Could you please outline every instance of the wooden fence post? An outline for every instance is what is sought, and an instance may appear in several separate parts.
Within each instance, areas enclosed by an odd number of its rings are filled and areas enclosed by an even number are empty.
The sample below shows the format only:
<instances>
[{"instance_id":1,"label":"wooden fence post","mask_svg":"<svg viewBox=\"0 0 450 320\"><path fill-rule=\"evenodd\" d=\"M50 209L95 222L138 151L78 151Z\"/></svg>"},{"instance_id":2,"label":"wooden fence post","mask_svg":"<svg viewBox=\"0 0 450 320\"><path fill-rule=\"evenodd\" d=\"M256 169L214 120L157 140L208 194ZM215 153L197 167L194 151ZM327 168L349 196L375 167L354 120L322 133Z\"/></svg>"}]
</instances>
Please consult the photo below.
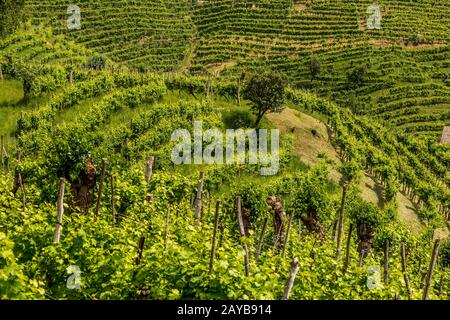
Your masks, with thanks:
<instances>
[{"instance_id":1,"label":"wooden fence post","mask_svg":"<svg viewBox=\"0 0 450 320\"><path fill-rule=\"evenodd\" d=\"M60 178L60 186L58 195L57 206L57 219L56 226L55 230L54 243L58 243L60 241L60 237L62 226L62 218L64 211L64 201L63 203L64 198L65 186L65 182L66 182L64 178Z\"/></svg>"},{"instance_id":2,"label":"wooden fence post","mask_svg":"<svg viewBox=\"0 0 450 320\"><path fill-rule=\"evenodd\" d=\"M294 209L291 214L286 232L285 238L283 243L282 256L283 260L285 257L286 251L288 240L289 242L289 235L292 224L292 221L294 217L295 213L295 209Z\"/></svg>"},{"instance_id":3,"label":"wooden fence post","mask_svg":"<svg viewBox=\"0 0 450 320\"><path fill-rule=\"evenodd\" d=\"M426 285L423 294L423 300L426 300L428 297L431 285L433 272L435 267L439 250L440 243L440 239L436 239L434 245L433 249L432 256L429 267L426 280Z\"/></svg>"},{"instance_id":4,"label":"wooden fence post","mask_svg":"<svg viewBox=\"0 0 450 320\"><path fill-rule=\"evenodd\" d=\"M257 250L255 254L255 258L256 260L259 258L262 248L264 240L265 235L267 228L269 218L267 217L266 217L263 223L263 225L261 233L259 238Z\"/></svg>"},{"instance_id":5,"label":"wooden fence post","mask_svg":"<svg viewBox=\"0 0 450 320\"><path fill-rule=\"evenodd\" d=\"M240 237L245 237L245 230L243 222L242 214L241 209L241 198L239 195L236 200L237 210L237 218L239 227ZM249 256L247 244L241 242L242 246L244 250L245 276L249 276L250 270Z\"/></svg>"},{"instance_id":6,"label":"wooden fence post","mask_svg":"<svg viewBox=\"0 0 450 320\"><path fill-rule=\"evenodd\" d=\"M286 285L285 288L282 300L288 300L290 295L290 293L293 287L296 275L298 273L299 269L299 262L297 258L294 258L291 263L291 267L289 277Z\"/></svg>"},{"instance_id":7,"label":"wooden fence post","mask_svg":"<svg viewBox=\"0 0 450 320\"><path fill-rule=\"evenodd\" d=\"M219 215L220 201L218 200L217 199L216 206L214 221L214 228L212 241L212 245L211 249L210 258L209 273L212 273L213 269L215 255L216 245L216 240L219 222Z\"/></svg>"},{"instance_id":8,"label":"wooden fence post","mask_svg":"<svg viewBox=\"0 0 450 320\"><path fill-rule=\"evenodd\" d=\"M387 284L388 284L389 280L389 276L388 272L389 266L389 240L387 239L385 240L384 249L384 283Z\"/></svg>"},{"instance_id":9,"label":"wooden fence post","mask_svg":"<svg viewBox=\"0 0 450 320\"><path fill-rule=\"evenodd\" d=\"M348 234L346 246L346 256L344 264L343 270L344 274L347 270L350 262L350 254L351 240L351 236L353 228L353 224L350 224Z\"/></svg>"},{"instance_id":10,"label":"wooden fence post","mask_svg":"<svg viewBox=\"0 0 450 320\"><path fill-rule=\"evenodd\" d=\"M155 158L154 156L149 156L147 157L146 168L146 176L145 174L146 183L149 184L152 174L153 169L153 165Z\"/></svg>"},{"instance_id":11,"label":"wooden fence post","mask_svg":"<svg viewBox=\"0 0 450 320\"><path fill-rule=\"evenodd\" d=\"M195 215L195 219L199 221L200 217L202 206L202 198L204 173L202 170L200 173L198 185L196 200Z\"/></svg>"},{"instance_id":12,"label":"wooden fence post","mask_svg":"<svg viewBox=\"0 0 450 320\"><path fill-rule=\"evenodd\" d=\"M96 218L98 216L101 200L103 190L103 186L105 174L106 166L106 159L102 159L101 170L100 182L99 187L96 205L94 216L95 215Z\"/></svg>"}]
</instances>

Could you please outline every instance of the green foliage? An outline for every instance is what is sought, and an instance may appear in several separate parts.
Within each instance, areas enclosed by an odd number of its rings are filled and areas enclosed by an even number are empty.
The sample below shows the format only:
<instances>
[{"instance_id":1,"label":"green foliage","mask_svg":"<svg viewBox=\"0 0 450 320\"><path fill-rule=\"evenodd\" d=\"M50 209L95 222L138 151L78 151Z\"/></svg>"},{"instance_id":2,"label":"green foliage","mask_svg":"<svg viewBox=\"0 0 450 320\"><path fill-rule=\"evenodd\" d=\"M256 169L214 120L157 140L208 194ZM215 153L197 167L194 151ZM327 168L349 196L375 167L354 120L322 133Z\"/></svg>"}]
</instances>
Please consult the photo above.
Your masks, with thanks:
<instances>
[{"instance_id":1,"label":"green foliage","mask_svg":"<svg viewBox=\"0 0 450 320\"><path fill-rule=\"evenodd\" d=\"M268 112L281 112L284 108L283 104L285 99L285 94L286 80L284 76L275 72L264 72L266 73L251 75L248 80L243 91L244 97L252 102L252 110L257 115L256 126L258 125L264 115Z\"/></svg>"},{"instance_id":2,"label":"green foliage","mask_svg":"<svg viewBox=\"0 0 450 320\"><path fill-rule=\"evenodd\" d=\"M359 87L363 85L367 81L367 77L368 69L367 65L363 65L356 67L348 73L347 78L350 85L355 87Z\"/></svg>"},{"instance_id":3,"label":"green foliage","mask_svg":"<svg viewBox=\"0 0 450 320\"><path fill-rule=\"evenodd\" d=\"M310 59L310 64L309 66L311 77L312 80L316 78L319 76L322 70L322 61L316 56L312 56Z\"/></svg>"},{"instance_id":4,"label":"green foliage","mask_svg":"<svg viewBox=\"0 0 450 320\"><path fill-rule=\"evenodd\" d=\"M348 202L347 208L348 214L350 218L356 225L363 224L367 224L371 226L376 230L383 222L384 218L383 214L379 208L373 204L366 201L358 197L355 197Z\"/></svg>"},{"instance_id":5,"label":"green foliage","mask_svg":"<svg viewBox=\"0 0 450 320\"><path fill-rule=\"evenodd\" d=\"M231 110L233 111L225 112L223 115L223 121L226 127L229 129L250 128L254 126L253 125L255 120L251 113L247 110Z\"/></svg>"},{"instance_id":6,"label":"green foliage","mask_svg":"<svg viewBox=\"0 0 450 320\"><path fill-rule=\"evenodd\" d=\"M0 0L0 37L11 35L19 25L25 18L26 15L25 10L25 0Z\"/></svg>"}]
</instances>

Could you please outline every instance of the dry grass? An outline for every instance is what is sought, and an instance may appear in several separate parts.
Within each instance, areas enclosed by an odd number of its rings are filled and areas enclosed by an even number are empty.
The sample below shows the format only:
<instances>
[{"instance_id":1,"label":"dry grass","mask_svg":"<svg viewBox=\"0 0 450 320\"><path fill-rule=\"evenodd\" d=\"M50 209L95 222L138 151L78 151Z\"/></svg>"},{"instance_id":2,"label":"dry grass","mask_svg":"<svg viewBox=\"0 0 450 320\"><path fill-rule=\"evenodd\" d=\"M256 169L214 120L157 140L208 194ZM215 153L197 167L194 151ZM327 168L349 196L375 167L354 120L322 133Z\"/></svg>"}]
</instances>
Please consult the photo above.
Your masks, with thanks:
<instances>
[{"instance_id":1,"label":"dry grass","mask_svg":"<svg viewBox=\"0 0 450 320\"><path fill-rule=\"evenodd\" d=\"M276 113L268 114L267 117L272 124L279 128L282 134L290 134L294 136L295 140L295 150L301 161L311 166L317 163L321 160L319 156L322 153L329 159L333 160L336 164L330 172L329 178L338 184L342 175L335 169L341 162L336 151L330 142L328 130L325 124L313 117L289 108L287 108L281 113ZM399 219L415 234L421 231L421 223L418 218L414 204L403 194L398 193L397 198L399 204L398 215ZM383 187L371 178L369 175L365 174L362 178L360 184L361 195L363 199L383 208L384 204L383 195ZM314 136L313 129L316 133Z\"/></svg>"}]
</instances>

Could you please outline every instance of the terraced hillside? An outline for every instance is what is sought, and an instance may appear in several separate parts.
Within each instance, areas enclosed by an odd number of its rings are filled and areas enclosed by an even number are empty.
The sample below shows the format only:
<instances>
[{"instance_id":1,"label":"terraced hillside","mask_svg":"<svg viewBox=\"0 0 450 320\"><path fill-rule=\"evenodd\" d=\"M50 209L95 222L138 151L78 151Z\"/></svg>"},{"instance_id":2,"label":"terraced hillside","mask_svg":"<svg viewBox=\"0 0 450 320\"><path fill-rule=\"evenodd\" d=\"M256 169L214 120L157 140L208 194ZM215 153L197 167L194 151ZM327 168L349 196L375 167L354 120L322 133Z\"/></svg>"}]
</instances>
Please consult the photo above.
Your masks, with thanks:
<instances>
[{"instance_id":1,"label":"terraced hillside","mask_svg":"<svg viewBox=\"0 0 450 320\"><path fill-rule=\"evenodd\" d=\"M193 2L187 1L83 1L79 3L82 26L80 30L67 30L67 3L59 1L30 1L33 11L34 22L52 25L56 30L118 62L123 62L137 70L180 71L200 75L212 73L235 77L246 71L271 67L284 72L297 87L311 90L359 113L373 115L399 131L437 141L445 125L450 123L448 86L450 69L449 48L450 15L447 2L442 0L398 1L380 1L380 28L368 28L368 22L375 13L370 1L321 0L315 1L295 1L289 0L257 1L218 0ZM364 78L356 84L349 80L349 75L361 66L365 66ZM319 61L321 72L311 76L311 58Z\"/></svg>"},{"instance_id":2,"label":"terraced hillside","mask_svg":"<svg viewBox=\"0 0 450 320\"><path fill-rule=\"evenodd\" d=\"M387 28L366 31L364 24L367 3L336 1L173 1L96 1L80 2L82 29L68 31L65 25L68 14L62 1L31 1L33 20L13 34L0 40L0 117L9 125L1 127L0 208L0 299L288 299L315 299L448 299L450 295L450 146L435 141L439 126L448 123L448 35L442 20L448 16L444 3L421 15L431 2L416 3L393 1L382 5ZM256 164L174 164L175 132L190 132L182 147L190 152L208 142L206 137L191 144L195 121L202 121L203 130L215 128L214 135L224 134L226 129L253 129L252 98L241 92L255 71L265 71L272 67L289 75L284 92L283 112L266 115L257 129L281 129L280 150L271 150L267 156L279 156L279 170L273 176L261 176L262 154ZM299 266L293 286L289 288L288 276L292 267ZM418 46L411 45L404 40L419 32L427 39L411 38ZM432 139L417 139L413 132ZM221 150L208 148L216 156Z\"/></svg>"}]
</instances>

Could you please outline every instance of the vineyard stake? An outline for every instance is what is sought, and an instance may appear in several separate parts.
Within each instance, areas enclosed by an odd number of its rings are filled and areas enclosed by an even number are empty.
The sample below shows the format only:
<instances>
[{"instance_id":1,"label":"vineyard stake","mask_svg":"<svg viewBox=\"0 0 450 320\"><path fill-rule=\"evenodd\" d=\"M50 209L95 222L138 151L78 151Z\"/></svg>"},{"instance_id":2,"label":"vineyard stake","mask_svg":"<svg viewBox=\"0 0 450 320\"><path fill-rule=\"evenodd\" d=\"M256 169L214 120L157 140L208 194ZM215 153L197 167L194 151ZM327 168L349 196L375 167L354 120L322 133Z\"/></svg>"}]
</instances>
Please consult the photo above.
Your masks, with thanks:
<instances>
[{"instance_id":1,"label":"vineyard stake","mask_svg":"<svg viewBox=\"0 0 450 320\"><path fill-rule=\"evenodd\" d=\"M237 100L239 107L241 104L241 98L240 94L241 90L241 82L240 75L237 80Z\"/></svg>"},{"instance_id":2,"label":"vineyard stake","mask_svg":"<svg viewBox=\"0 0 450 320\"><path fill-rule=\"evenodd\" d=\"M169 231L169 227L170 211L170 207L168 204L167 209L165 225L164 240L164 250L168 249L167 248L167 243Z\"/></svg>"},{"instance_id":3,"label":"vineyard stake","mask_svg":"<svg viewBox=\"0 0 450 320\"><path fill-rule=\"evenodd\" d=\"M63 198L64 200L65 182L66 182L64 178L60 178L60 186L58 195L57 206L57 219L56 226L55 230L54 243L58 243L60 240L60 235L62 227L62 218L64 211L64 205Z\"/></svg>"},{"instance_id":4,"label":"vineyard stake","mask_svg":"<svg viewBox=\"0 0 450 320\"><path fill-rule=\"evenodd\" d=\"M219 222L219 216L220 200L217 200L216 205L215 215L214 220L214 228L212 241L212 245L211 249L210 258L209 273L212 273L213 269L215 255L216 245L216 240Z\"/></svg>"},{"instance_id":5,"label":"vineyard stake","mask_svg":"<svg viewBox=\"0 0 450 320\"><path fill-rule=\"evenodd\" d=\"M434 244L432 256L429 267L426 280L426 285L423 294L423 300L426 300L428 297L430 289L432 278L433 273L435 266L439 250L440 243L440 239L436 239Z\"/></svg>"},{"instance_id":6,"label":"vineyard stake","mask_svg":"<svg viewBox=\"0 0 450 320\"><path fill-rule=\"evenodd\" d=\"M291 263L291 267L289 277L286 285L285 288L282 300L288 300L290 295L290 293L293 287L296 275L298 273L299 269L299 261L296 257L295 259L293 259Z\"/></svg>"},{"instance_id":7,"label":"vineyard stake","mask_svg":"<svg viewBox=\"0 0 450 320\"><path fill-rule=\"evenodd\" d=\"M350 262L350 254L351 240L351 236L353 228L353 224L351 223L350 222L349 228L347 240L346 247L346 255L343 270L344 274L346 272Z\"/></svg>"},{"instance_id":8,"label":"vineyard stake","mask_svg":"<svg viewBox=\"0 0 450 320\"><path fill-rule=\"evenodd\" d=\"M289 219L288 227L287 228L285 238L283 243L282 256L283 260L285 258L286 250L289 239L289 235L292 224L292 221L294 217L295 213L295 208L292 212L291 216Z\"/></svg>"},{"instance_id":9,"label":"vineyard stake","mask_svg":"<svg viewBox=\"0 0 450 320\"><path fill-rule=\"evenodd\" d=\"M245 232L242 215L241 208L241 198L239 195L237 198L237 216L240 234L241 238L245 237ZM241 243L244 250L245 276L249 276L250 271L250 267L248 249L247 244L241 240Z\"/></svg>"},{"instance_id":10,"label":"vineyard stake","mask_svg":"<svg viewBox=\"0 0 450 320\"><path fill-rule=\"evenodd\" d=\"M115 178L113 174L111 176L111 197L112 215L112 224L114 225L116 221L115 212L115 199L114 195L115 183Z\"/></svg>"},{"instance_id":11,"label":"vineyard stake","mask_svg":"<svg viewBox=\"0 0 450 320\"><path fill-rule=\"evenodd\" d=\"M198 185L196 201L195 215L195 219L199 221L200 217L202 206L202 198L204 173L202 170L200 173Z\"/></svg>"},{"instance_id":12,"label":"vineyard stake","mask_svg":"<svg viewBox=\"0 0 450 320\"><path fill-rule=\"evenodd\" d=\"M106 159L102 159L101 170L101 174L99 187L96 205L95 212L95 217L97 218L99 211L101 200L103 188L104 179L105 175L106 163Z\"/></svg>"},{"instance_id":13,"label":"vineyard stake","mask_svg":"<svg viewBox=\"0 0 450 320\"><path fill-rule=\"evenodd\" d=\"M348 183L344 183L343 186L343 191L342 195L341 206L339 214L337 234L337 243L336 256L336 260L339 260L342 238L343 231L345 206L346 202L348 186Z\"/></svg>"},{"instance_id":14,"label":"vineyard stake","mask_svg":"<svg viewBox=\"0 0 450 320\"><path fill-rule=\"evenodd\" d=\"M336 241L336 235L337 231L338 219L335 219L333 224L332 235L332 240L333 242Z\"/></svg>"},{"instance_id":15,"label":"vineyard stake","mask_svg":"<svg viewBox=\"0 0 450 320\"><path fill-rule=\"evenodd\" d=\"M145 239L145 237L141 237L139 241L138 250L138 257L136 259L136 265L139 265L141 261L144 247Z\"/></svg>"},{"instance_id":16,"label":"vineyard stake","mask_svg":"<svg viewBox=\"0 0 450 320\"><path fill-rule=\"evenodd\" d=\"M255 258L256 260L258 259L261 252L262 247L264 240L265 235L267 228L269 218L267 217L266 217L263 223L263 225L261 233L259 238L257 250L255 254Z\"/></svg>"},{"instance_id":17,"label":"vineyard stake","mask_svg":"<svg viewBox=\"0 0 450 320\"><path fill-rule=\"evenodd\" d=\"M218 247L219 248L223 247L222 246L224 232L225 226L223 222L223 216L220 220L219 226L220 232Z\"/></svg>"},{"instance_id":18,"label":"vineyard stake","mask_svg":"<svg viewBox=\"0 0 450 320\"><path fill-rule=\"evenodd\" d=\"M384 249L384 283L387 284L388 284L389 278L388 280L389 274L388 275L389 263L389 240L387 239L385 240Z\"/></svg>"},{"instance_id":19,"label":"vineyard stake","mask_svg":"<svg viewBox=\"0 0 450 320\"><path fill-rule=\"evenodd\" d=\"M408 293L408 298L411 299L412 292L411 289L408 275L407 274L406 255L405 245L402 242L401 247L401 253L402 267L402 271L404 278L405 283Z\"/></svg>"},{"instance_id":20,"label":"vineyard stake","mask_svg":"<svg viewBox=\"0 0 450 320\"><path fill-rule=\"evenodd\" d=\"M146 183L149 184L152 174L153 169L153 165L155 158L154 156L149 156L147 157L146 168L146 176L145 174Z\"/></svg>"},{"instance_id":21,"label":"vineyard stake","mask_svg":"<svg viewBox=\"0 0 450 320\"><path fill-rule=\"evenodd\" d=\"M441 274L439 284L439 291L438 295L440 299L441 298L443 289L443 284L444 276L445 275Z\"/></svg>"},{"instance_id":22,"label":"vineyard stake","mask_svg":"<svg viewBox=\"0 0 450 320\"><path fill-rule=\"evenodd\" d=\"M1 80L5 79L3 78L2 65L0 65L0 80Z\"/></svg>"},{"instance_id":23,"label":"vineyard stake","mask_svg":"<svg viewBox=\"0 0 450 320\"><path fill-rule=\"evenodd\" d=\"M0 136L0 147L1 155L2 169L5 169L4 160L4 136L2 136L4 135Z\"/></svg>"}]
</instances>

